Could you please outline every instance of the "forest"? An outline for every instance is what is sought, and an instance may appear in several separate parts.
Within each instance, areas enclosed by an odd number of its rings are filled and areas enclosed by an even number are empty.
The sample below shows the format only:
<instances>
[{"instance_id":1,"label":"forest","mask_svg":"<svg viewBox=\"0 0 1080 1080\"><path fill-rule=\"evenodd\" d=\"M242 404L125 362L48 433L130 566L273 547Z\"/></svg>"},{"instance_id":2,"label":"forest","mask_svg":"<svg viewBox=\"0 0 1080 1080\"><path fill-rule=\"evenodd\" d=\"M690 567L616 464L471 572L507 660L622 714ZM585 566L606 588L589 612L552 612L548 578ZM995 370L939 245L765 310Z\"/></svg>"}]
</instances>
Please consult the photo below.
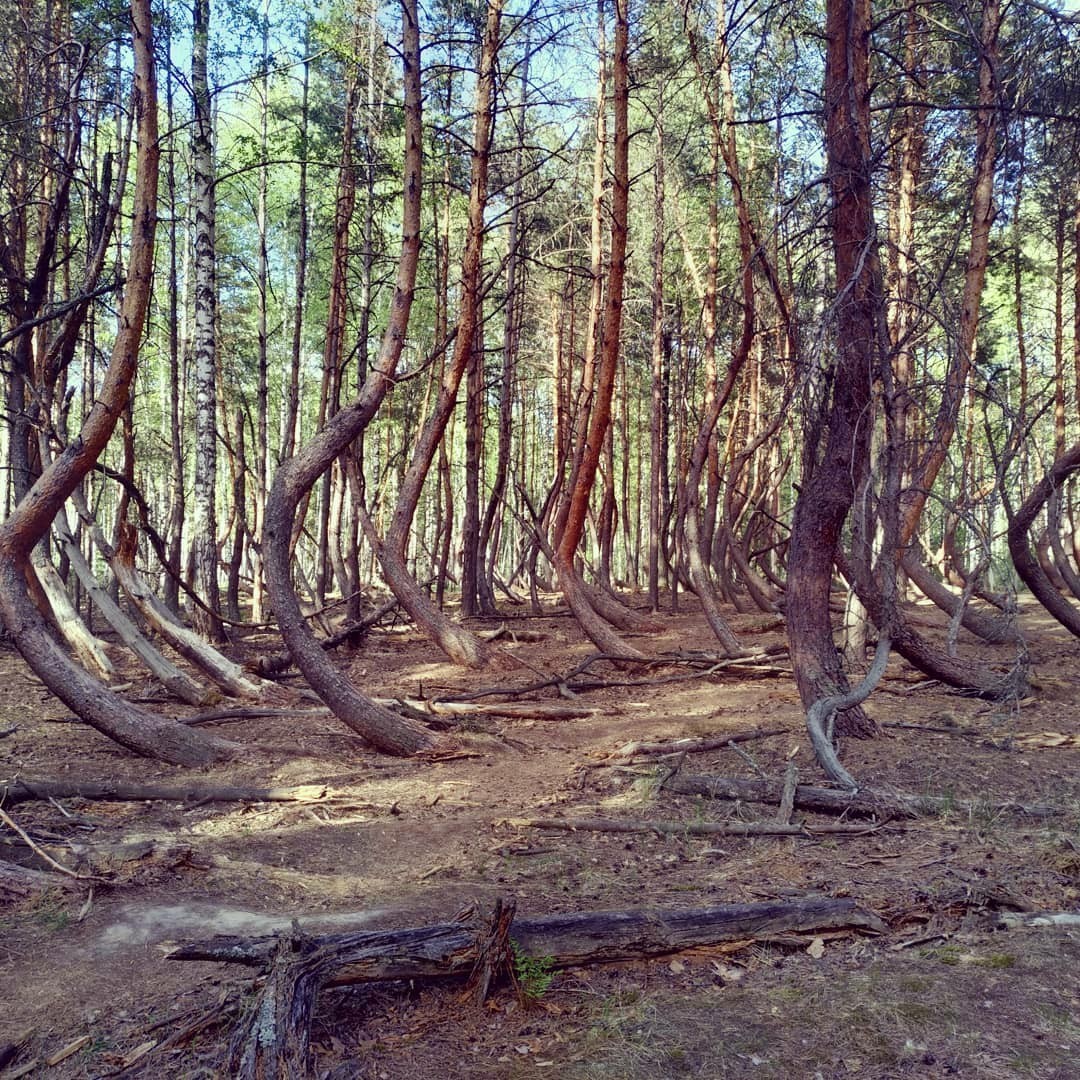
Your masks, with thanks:
<instances>
[{"instance_id":1,"label":"forest","mask_svg":"<svg viewBox=\"0 0 1080 1080\"><path fill-rule=\"evenodd\" d=\"M853 1000L885 1000L853 975L828 1005L878 1042L815 1047L811 1076L1067 1076L1061 1053L1080 1051L1080 976L1055 986L1056 1045L1015 1045L1025 1021L994 970L1018 964L1036 981L1080 943L1067 928L1080 895L1080 723L1080 174L1080 13L1058 0L561 0L458 2L0 0L6 30L0 43L0 485L0 913L8 977L38 987L66 980L62 940L43 940L42 913L81 942L86 992L52 1028L29 1002L0 1025L0 1067L59 1076L529 1076L556 1064L569 1076L681 1075L676 1049L700 1076L789 1076L795 1041L722 1054L706 1038L709 988L739 984L767 1014L781 990L763 972L848 948L864 981L890 948L910 983L963 955L955 996L1002 997L1000 1031L931 1030L955 1001L918 1016L860 1014ZM246 920L181 919L160 936L185 939L167 976L147 970L130 986L93 945L173 894L180 908L236 900ZM454 1046L431 1036L464 1008L436 988L459 976L504 1025L496 1036L458 1017ZM617 980L611 1029L557 992L564 978ZM209 997L223 962L257 968L251 1008ZM101 1037L75 1016L122 987L142 997ZM673 1008L684 1024L617 1057L612 1045ZM684 983L634 999L622 960ZM167 985L191 1006L157 1025L145 996ZM843 884L852 851L867 887ZM425 988L403 1004L396 979Z\"/></svg>"}]
</instances>

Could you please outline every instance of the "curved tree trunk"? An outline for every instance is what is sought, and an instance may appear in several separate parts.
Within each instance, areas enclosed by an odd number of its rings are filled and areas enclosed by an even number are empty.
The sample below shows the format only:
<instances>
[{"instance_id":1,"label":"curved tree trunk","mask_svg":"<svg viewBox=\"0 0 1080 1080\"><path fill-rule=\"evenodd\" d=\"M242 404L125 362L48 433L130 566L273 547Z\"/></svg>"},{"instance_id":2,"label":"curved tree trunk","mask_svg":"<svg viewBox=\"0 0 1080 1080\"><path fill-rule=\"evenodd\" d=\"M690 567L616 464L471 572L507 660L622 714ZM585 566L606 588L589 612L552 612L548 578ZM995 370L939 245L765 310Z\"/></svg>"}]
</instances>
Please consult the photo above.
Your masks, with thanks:
<instances>
[{"instance_id":1,"label":"curved tree trunk","mask_svg":"<svg viewBox=\"0 0 1080 1080\"><path fill-rule=\"evenodd\" d=\"M416 443L412 458L404 476L387 535L378 550L386 582L412 617L454 662L476 667L485 663L485 653L478 639L431 604L407 569L406 554L409 535L422 488L456 402L461 379L473 350L479 324L484 217L487 198L489 152L493 134L495 95L495 69L503 0L489 0L476 91L468 225L462 268L461 305L451 363L444 374L435 405Z\"/></svg>"},{"instance_id":2,"label":"curved tree trunk","mask_svg":"<svg viewBox=\"0 0 1080 1080\"><path fill-rule=\"evenodd\" d=\"M1047 501L1064 483L1069 476L1080 469L1080 442L1060 455L1022 505L1011 518L1008 530L1008 542L1014 564L1020 576L1047 611L1075 636L1080 637L1080 611L1066 599L1047 577L1033 551L1029 534L1034 521Z\"/></svg>"},{"instance_id":3,"label":"curved tree trunk","mask_svg":"<svg viewBox=\"0 0 1080 1080\"><path fill-rule=\"evenodd\" d=\"M916 534L923 509L938 474L946 459L954 433L965 386L975 357L982 294L988 265L990 231L995 217L994 184L999 108L998 63L1001 14L999 0L983 0L981 24L979 28L979 77L976 125L977 144L971 197L972 217L957 338L956 358L948 372L942 398L927 450L914 470L906 493L907 505L902 508L901 545L907 545Z\"/></svg>"},{"instance_id":4,"label":"curved tree trunk","mask_svg":"<svg viewBox=\"0 0 1080 1080\"><path fill-rule=\"evenodd\" d=\"M832 573L844 524L869 468L872 374L878 366L878 324L883 302L873 211L869 68L870 0L828 0L825 96L827 168L832 202L831 223L836 272L835 333L837 355L821 460L814 439L808 439L804 452L803 481L795 507L790 544L785 605L792 662L803 706L808 712L820 698L846 695L849 688L834 641L830 607ZM836 729L844 734L872 734L876 727L858 710L840 714Z\"/></svg>"},{"instance_id":5,"label":"curved tree trunk","mask_svg":"<svg viewBox=\"0 0 1080 1080\"><path fill-rule=\"evenodd\" d=\"M1048 527L1047 532L1053 557L1053 564L1075 600L1080 598L1080 577L1075 569L1065 548L1061 533L1061 491L1060 487L1051 492L1048 502Z\"/></svg>"},{"instance_id":6,"label":"curved tree trunk","mask_svg":"<svg viewBox=\"0 0 1080 1080\"><path fill-rule=\"evenodd\" d=\"M196 765L231 756L236 746L141 709L114 695L69 660L52 639L26 591L25 569L34 544L45 534L68 496L89 472L104 449L126 403L134 375L152 282L158 168L157 101L149 0L131 0L134 55L134 110L138 118L137 160L132 209L133 224L119 325L112 355L96 399L76 439L49 465L0 528L0 617L29 665L55 695L90 725L134 752L177 764Z\"/></svg>"},{"instance_id":7,"label":"curved tree trunk","mask_svg":"<svg viewBox=\"0 0 1080 1080\"><path fill-rule=\"evenodd\" d=\"M962 603L962 599L940 582L912 551L904 556L901 566L904 572L920 591L951 617L955 617L957 609L961 609L961 624L972 633L986 641L995 644L1018 643L1020 637L1014 618L999 613L991 614Z\"/></svg>"},{"instance_id":8,"label":"curved tree trunk","mask_svg":"<svg viewBox=\"0 0 1080 1080\"><path fill-rule=\"evenodd\" d=\"M55 626L74 655L87 670L97 678L106 681L116 675L116 669L106 651L104 643L93 634L90 628L82 619L69 598L65 585L51 559L45 539L35 545L30 558L30 563L39 588L47 601Z\"/></svg>"},{"instance_id":9,"label":"curved tree trunk","mask_svg":"<svg viewBox=\"0 0 1080 1080\"><path fill-rule=\"evenodd\" d=\"M430 748L434 742L426 730L379 705L357 691L327 655L309 629L293 587L290 560L290 541L297 505L318 478L366 427L374 416L393 377L403 347L413 298L420 242L422 140L419 32L415 0L402 0L403 60L405 95L405 150L402 245L390 315L377 359L357 398L334 415L306 445L278 468L266 505L264 552L267 591L288 650L311 686L340 720L385 752L409 755Z\"/></svg>"},{"instance_id":10,"label":"curved tree trunk","mask_svg":"<svg viewBox=\"0 0 1080 1080\"><path fill-rule=\"evenodd\" d=\"M1023 696L1026 686L1026 667L1019 661L1006 672L996 670L985 663L952 656L932 644L911 626L894 602L885 600L882 590L865 570L856 570L854 578L856 589L872 620L882 634L890 637L895 651L929 677L984 698L1000 700L1014 696Z\"/></svg>"},{"instance_id":11,"label":"curved tree trunk","mask_svg":"<svg viewBox=\"0 0 1080 1080\"><path fill-rule=\"evenodd\" d=\"M615 0L616 21L612 73L614 124L613 180L610 214L611 228L610 262L603 316L600 361L583 449L572 479L572 490L556 553L555 566L566 599L586 634L604 652L614 655L641 656L639 651L627 645L593 608L573 564L583 533L590 500L612 413L612 404L620 347L624 281L626 268L629 176L628 72L629 18L627 0Z\"/></svg>"},{"instance_id":12,"label":"curved tree trunk","mask_svg":"<svg viewBox=\"0 0 1080 1080\"><path fill-rule=\"evenodd\" d=\"M211 701L208 691L160 653L127 616L98 581L69 528L66 516L62 511L54 523L54 530L70 561L70 566L92 599L96 608L125 644L169 691L190 705L205 706Z\"/></svg>"}]
</instances>

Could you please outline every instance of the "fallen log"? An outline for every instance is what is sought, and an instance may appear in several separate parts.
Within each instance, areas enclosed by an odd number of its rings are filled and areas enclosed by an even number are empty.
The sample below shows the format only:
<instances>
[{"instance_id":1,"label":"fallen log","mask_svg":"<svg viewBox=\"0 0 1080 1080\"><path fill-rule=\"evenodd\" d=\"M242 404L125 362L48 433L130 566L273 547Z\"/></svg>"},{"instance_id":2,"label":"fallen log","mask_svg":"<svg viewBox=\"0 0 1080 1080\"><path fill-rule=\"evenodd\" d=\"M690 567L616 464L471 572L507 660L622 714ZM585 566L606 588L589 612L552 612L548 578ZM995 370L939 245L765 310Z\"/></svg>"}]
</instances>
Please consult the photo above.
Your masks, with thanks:
<instances>
[{"instance_id":1,"label":"fallen log","mask_svg":"<svg viewBox=\"0 0 1080 1080\"><path fill-rule=\"evenodd\" d=\"M515 719L532 719L550 721L563 721L594 716L596 711L592 707L543 703L486 703L406 698L375 698L377 702L391 708L402 706L416 714L440 717L471 716L488 716Z\"/></svg>"},{"instance_id":2,"label":"fallen log","mask_svg":"<svg viewBox=\"0 0 1080 1080\"><path fill-rule=\"evenodd\" d=\"M874 831L874 827L855 824L838 824L814 825L782 823L775 821L744 822L740 821L712 822L690 822L643 819L616 819L592 817L575 818L521 819L514 822L524 827L568 831L587 831L621 833L651 833L672 835L793 836L812 837L818 834L839 834L862 835Z\"/></svg>"},{"instance_id":3,"label":"fallen log","mask_svg":"<svg viewBox=\"0 0 1080 1080\"><path fill-rule=\"evenodd\" d=\"M672 754L708 752L726 748L729 743L738 743L786 734L789 728L756 728L743 731L698 738L682 738L655 742L635 741L627 743L610 753L604 762L615 761L624 765L630 759L636 757L660 756Z\"/></svg>"},{"instance_id":4,"label":"fallen log","mask_svg":"<svg viewBox=\"0 0 1080 1080\"><path fill-rule=\"evenodd\" d=\"M860 907L853 898L813 898L685 909L629 909L571 913L529 918L514 916L509 933L521 952L533 958L547 958L552 969L651 957L733 941L789 933L816 933L823 930L852 929L884 934L889 928L877 915ZM336 986L400 979L466 977L474 959L475 929L465 922L456 921L428 926L300 936L300 947L310 956L318 955L325 970L323 985ZM281 943L278 935L247 937L220 935L206 940L187 943L167 954L167 959L179 961L216 961L260 968L268 964Z\"/></svg>"},{"instance_id":5,"label":"fallen log","mask_svg":"<svg viewBox=\"0 0 1080 1080\"><path fill-rule=\"evenodd\" d=\"M239 1080L274 1080L312 1076L309 1027L321 988L396 979L470 979L485 967L497 916L479 926L458 921L434 926L316 936L305 935L296 924L280 937L241 938L224 937L188 944L170 953L168 959L230 962L269 969L262 986L233 1036L227 1074ZM537 959L550 969L650 957L737 940L791 933L818 933L824 930L850 929L883 934L888 928L878 916L861 908L851 899L813 898L789 902L729 905L701 909L600 911L526 919L514 917L507 932L518 954Z\"/></svg>"},{"instance_id":6,"label":"fallen log","mask_svg":"<svg viewBox=\"0 0 1080 1080\"><path fill-rule=\"evenodd\" d=\"M1023 804L1015 802L986 802L961 800L940 796L923 796L861 788L855 792L799 784L795 789L795 807L800 810L831 814L845 813L862 817L898 817L911 818L953 812L968 814L975 812L1018 813L1036 817L1048 817L1062 814L1062 808L1044 804ZM677 774L665 780L662 786L672 793L779 805L783 792L783 785L777 781Z\"/></svg>"},{"instance_id":7,"label":"fallen log","mask_svg":"<svg viewBox=\"0 0 1080 1080\"><path fill-rule=\"evenodd\" d=\"M312 802L326 797L325 785L310 785L264 788L192 783L188 784L134 784L121 781L86 781L19 777L0 782L0 804L9 805L21 802L54 798L81 798L93 801L152 801L203 802L226 801L253 802Z\"/></svg>"},{"instance_id":8,"label":"fallen log","mask_svg":"<svg viewBox=\"0 0 1080 1080\"><path fill-rule=\"evenodd\" d=\"M52 890L64 890L76 888L76 883L70 878L60 874L32 869L0 859L0 903L5 903L24 900L34 895Z\"/></svg>"},{"instance_id":9,"label":"fallen log","mask_svg":"<svg viewBox=\"0 0 1080 1080\"><path fill-rule=\"evenodd\" d=\"M997 920L998 928L1012 929L1025 928L1041 929L1048 928L1075 929L1080 927L1080 912L1072 911L1041 911L1019 912L1006 911L998 913Z\"/></svg>"}]
</instances>

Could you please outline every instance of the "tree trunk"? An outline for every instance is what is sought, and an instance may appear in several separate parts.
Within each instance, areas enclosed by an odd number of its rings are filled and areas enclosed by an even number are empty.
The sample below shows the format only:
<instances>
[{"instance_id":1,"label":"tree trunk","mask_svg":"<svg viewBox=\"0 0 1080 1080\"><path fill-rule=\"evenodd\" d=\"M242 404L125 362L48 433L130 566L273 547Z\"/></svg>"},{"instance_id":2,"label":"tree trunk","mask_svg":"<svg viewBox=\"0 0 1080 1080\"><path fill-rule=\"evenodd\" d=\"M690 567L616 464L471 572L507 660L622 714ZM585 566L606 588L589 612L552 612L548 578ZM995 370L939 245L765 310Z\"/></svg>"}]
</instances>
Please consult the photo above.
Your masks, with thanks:
<instances>
[{"instance_id":1,"label":"tree trunk","mask_svg":"<svg viewBox=\"0 0 1080 1080\"><path fill-rule=\"evenodd\" d=\"M844 522L869 469L872 375L879 361L877 335L882 299L873 210L869 66L870 0L829 0L827 7L827 50L824 88L827 168L831 197L831 225L836 272L835 335L837 354L820 461L815 438L808 437L804 448L803 479L795 507L790 545L785 609L792 662L803 706L808 711L818 699L847 691L848 685L834 641L830 608L832 572ZM837 730L844 734L871 735L877 728L860 711L840 715Z\"/></svg>"},{"instance_id":2,"label":"tree trunk","mask_svg":"<svg viewBox=\"0 0 1080 1080\"><path fill-rule=\"evenodd\" d=\"M178 764L196 765L231 756L235 748L231 743L202 734L138 708L111 693L75 665L56 647L26 592L25 569L33 545L45 534L66 499L92 468L104 448L127 401L134 374L151 289L158 171L157 101L150 6L147 0L133 0L131 9L135 60L134 111L138 118L136 176L132 207L133 226L119 325L112 355L96 400L77 438L50 464L0 528L0 617L26 661L51 691L88 724L137 753Z\"/></svg>"},{"instance_id":3,"label":"tree trunk","mask_svg":"<svg viewBox=\"0 0 1080 1080\"><path fill-rule=\"evenodd\" d=\"M930 442L911 479L899 538L901 545L907 545L916 533L922 511L938 473L945 462L954 433L965 386L974 361L982 295L988 260L990 232L996 213L994 206L994 184L998 117L999 113L997 72L1001 16L999 0L983 0L982 18L979 34L979 78L976 123L977 143L971 197L972 216L956 347L956 359L950 366Z\"/></svg>"},{"instance_id":4,"label":"tree trunk","mask_svg":"<svg viewBox=\"0 0 1080 1080\"><path fill-rule=\"evenodd\" d=\"M216 319L217 297L215 239L216 198L213 152L213 114L207 72L210 0L194 0L193 13L192 88L194 106L192 155L195 213L195 289L193 347L196 386L195 405L195 461L192 516L192 542L196 591L210 608L210 612L197 607L191 613L195 627L214 643L225 641L224 627L217 613L219 606L216 494L217 451L216 446Z\"/></svg>"},{"instance_id":5,"label":"tree trunk","mask_svg":"<svg viewBox=\"0 0 1080 1080\"><path fill-rule=\"evenodd\" d=\"M386 582L415 621L423 628L454 662L479 667L486 658L477 638L436 609L407 570L406 553L409 535L424 482L455 405L459 387L479 330L484 214L487 198L489 153L493 134L494 116L495 67L503 0L489 0L476 91L468 224L461 279L461 303L453 354L440 386L435 405L418 438L400 488L398 498L387 534L378 551Z\"/></svg>"},{"instance_id":6,"label":"tree trunk","mask_svg":"<svg viewBox=\"0 0 1080 1080\"><path fill-rule=\"evenodd\" d=\"M290 541L298 503L328 466L371 422L392 380L404 345L414 291L420 243L422 138L420 44L415 0L403 0L402 7L405 102L405 148L402 243L390 316L374 366L356 399L341 410L304 446L278 468L268 497L264 549L268 594L287 647L308 682L339 719L387 753L412 754L429 748L433 742L427 731L378 705L357 691L320 646L305 621L291 580Z\"/></svg>"},{"instance_id":7,"label":"tree trunk","mask_svg":"<svg viewBox=\"0 0 1080 1080\"><path fill-rule=\"evenodd\" d=\"M612 96L614 127L613 179L610 213L611 231L610 256L601 335L601 351L594 396L580 462L573 476L569 505L556 552L556 568L566 599L579 620L584 617L583 630L602 651L615 655L638 656L644 655L627 645L597 616L591 619L584 608L591 605L579 585L573 564L582 536L590 499L611 417L611 409L619 356L627 241L629 179L628 71L629 17L626 0L615 0L616 22L613 53Z\"/></svg>"},{"instance_id":8,"label":"tree trunk","mask_svg":"<svg viewBox=\"0 0 1080 1080\"><path fill-rule=\"evenodd\" d=\"M650 406L649 418L650 448L648 510L649 518L648 547L648 591L650 607L655 614L659 609L659 590L661 538L661 485L662 457L666 451L662 441L664 360L665 356L664 266L665 236L664 208L665 204L664 172L664 101L662 87L655 115L654 179L651 311L652 316Z\"/></svg>"},{"instance_id":9,"label":"tree trunk","mask_svg":"<svg viewBox=\"0 0 1080 1080\"><path fill-rule=\"evenodd\" d=\"M1030 536L1031 527L1045 504L1073 473L1080 469L1080 443L1076 443L1064 453L1058 457L1025 501L1010 519L1008 531L1009 548L1016 570L1034 595L1050 614L1075 636L1080 637L1080 611L1066 599L1048 578L1032 551Z\"/></svg>"}]
</instances>

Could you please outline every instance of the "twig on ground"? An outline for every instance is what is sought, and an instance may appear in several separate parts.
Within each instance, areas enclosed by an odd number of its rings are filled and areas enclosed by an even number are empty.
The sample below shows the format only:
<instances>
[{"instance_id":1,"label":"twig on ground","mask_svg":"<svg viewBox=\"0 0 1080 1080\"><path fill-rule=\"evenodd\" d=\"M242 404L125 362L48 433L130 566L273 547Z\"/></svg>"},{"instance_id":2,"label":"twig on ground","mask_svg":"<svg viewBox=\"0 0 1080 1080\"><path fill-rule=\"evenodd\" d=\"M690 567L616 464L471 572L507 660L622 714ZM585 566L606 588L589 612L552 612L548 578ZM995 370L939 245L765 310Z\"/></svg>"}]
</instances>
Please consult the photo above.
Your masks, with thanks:
<instances>
[{"instance_id":1,"label":"twig on ground","mask_svg":"<svg viewBox=\"0 0 1080 1080\"><path fill-rule=\"evenodd\" d=\"M610 753L603 762L588 765L591 767L600 767L616 760L620 765L630 763L630 759L641 757L664 756L674 753L700 753L726 748L732 743L739 743L788 733L786 728L757 728L740 732L697 738L684 738L666 741L650 742L630 742Z\"/></svg>"},{"instance_id":2,"label":"twig on ground","mask_svg":"<svg viewBox=\"0 0 1080 1080\"><path fill-rule=\"evenodd\" d=\"M789 824L793 810L798 779L798 769L794 760L790 760L787 766L782 794L776 816L776 821L781 824Z\"/></svg>"},{"instance_id":3,"label":"twig on ground","mask_svg":"<svg viewBox=\"0 0 1080 1080\"><path fill-rule=\"evenodd\" d=\"M99 881L104 880L91 875L84 875L70 869L57 861L36 843L31 836L14 821L4 810L0 807L0 820L16 833L34 853L56 871L73 879L83 881Z\"/></svg>"},{"instance_id":4,"label":"twig on ground","mask_svg":"<svg viewBox=\"0 0 1080 1080\"><path fill-rule=\"evenodd\" d=\"M746 762L761 778L768 779L767 775L750 754L742 749L732 740L728 740L727 746Z\"/></svg>"}]
</instances>

